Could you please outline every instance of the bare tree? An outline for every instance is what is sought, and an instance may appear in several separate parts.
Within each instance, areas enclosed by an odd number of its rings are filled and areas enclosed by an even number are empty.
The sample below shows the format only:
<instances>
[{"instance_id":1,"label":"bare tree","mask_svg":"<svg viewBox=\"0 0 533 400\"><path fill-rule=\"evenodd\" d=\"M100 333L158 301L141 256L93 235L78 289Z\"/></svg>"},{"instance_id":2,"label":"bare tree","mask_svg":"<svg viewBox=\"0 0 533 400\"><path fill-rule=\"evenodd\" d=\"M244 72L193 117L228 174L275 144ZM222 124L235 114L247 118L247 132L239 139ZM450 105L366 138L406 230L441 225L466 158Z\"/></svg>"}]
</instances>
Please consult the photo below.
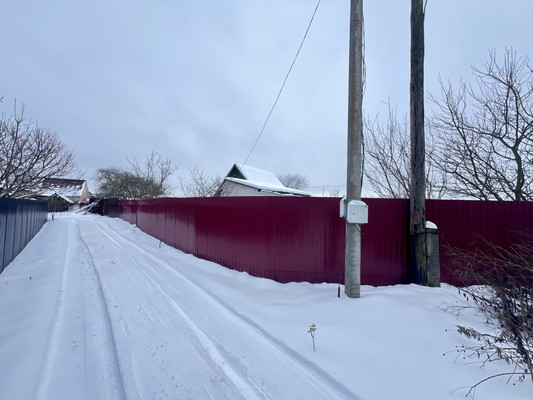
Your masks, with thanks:
<instances>
[{"instance_id":1,"label":"bare tree","mask_svg":"<svg viewBox=\"0 0 533 400\"><path fill-rule=\"evenodd\" d=\"M365 133L365 164L364 173L370 185L375 193L380 197L403 198L409 198L409 162L410 162L408 125L407 120L399 124L394 113L389 106L389 113L386 126L381 125L377 120L371 121L367 118L364 125Z\"/></svg>"},{"instance_id":2,"label":"bare tree","mask_svg":"<svg viewBox=\"0 0 533 400\"><path fill-rule=\"evenodd\" d=\"M528 376L533 384L533 252L531 245L532 238L530 234L518 235L520 239L514 245L503 247L485 241L474 251L466 251L458 249L450 249L450 254L454 256L457 271L463 271L459 277L468 285L458 291L473 305L453 305L448 308L459 313L469 308L479 310L487 319L486 329L473 328L461 325L457 327L459 333L476 340L478 344L466 347L460 346L457 351L465 356L475 358L483 367L486 363L502 360L511 366L510 371L490 376L471 386L469 394L473 394L477 386L490 379L500 376L507 376L523 382Z\"/></svg>"},{"instance_id":3,"label":"bare tree","mask_svg":"<svg viewBox=\"0 0 533 400\"><path fill-rule=\"evenodd\" d=\"M24 107L19 115L14 113L13 117L7 118L3 115L0 121L0 197L18 197L36 188L47 178L68 176L76 171L73 153L64 146L55 132L49 129L41 127L38 124L24 118Z\"/></svg>"},{"instance_id":4,"label":"bare tree","mask_svg":"<svg viewBox=\"0 0 533 400\"><path fill-rule=\"evenodd\" d=\"M431 122L431 128L436 138L437 149L432 156L432 162L448 179L447 186L456 195L485 200L533 200L533 73L528 57L518 57L511 49L506 49L502 67L497 63L495 50L490 50L490 59L485 65L484 70L473 68L476 84L461 83L457 91L453 90L451 84L445 85L441 83L441 100L434 100L438 108Z\"/></svg>"},{"instance_id":5,"label":"bare tree","mask_svg":"<svg viewBox=\"0 0 533 400\"><path fill-rule=\"evenodd\" d=\"M149 181L129 171L117 168L105 168L97 170L96 179L98 184L99 195L106 197L111 197L123 199L140 199L157 197L161 195L159 185L154 181Z\"/></svg>"},{"instance_id":6,"label":"bare tree","mask_svg":"<svg viewBox=\"0 0 533 400\"><path fill-rule=\"evenodd\" d=\"M203 169L195 167L189 171L189 177L186 179L180 178L180 185L182 193L186 197L212 197L219 188L223 180L219 175L214 177L206 176Z\"/></svg>"},{"instance_id":7,"label":"bare tree","mask_svg":"<svg viewBox=\"0 0 533 400\"><path fill-rule=\"evenodd\" d=\"M309 185L309 179L305 176L300 174L294 173L288 173L286 174L281 174L277 175L277 177L283 185L289 188L300 190L305 190Z\"/></svg>"},{"instance_id":8,"label":"bare tree","mask_svg":"<svg viewBox=\"0 0 533 400\"><path fill-rule=\"evenodd\" d=\"M168 194L172 188L168 181L177 168L172 163L170 159L165 159L153 150L146 158L144 166L140 166L135 159L131 160L127 159L130 165L130 170L115 168L102 168L97 171L96 180L99 186L99 191L102 196L109 197L139 199L160 197Z\"/></svg>"},{"instance_id":9,"label":"bare tree","mask_svg":"<svg viewBox=\"0 0 533 400\"><path fill-rule=\"evenodd\" d=\"M169 158L164 158L158 153L154 151L147 155L143 166L141 167L135 159L131 160L127 159L131 167L131 172L136 176L142 178L147 182L155 184L158 188L157 192L161 195L169 193L172 189L171 185L169 183L169 179L177 169Z\"/></svg>"},{"instance_id":10,"label":"bare tree","mask_svg":"<svg viewBox=\"0 0 533 400\"><path fill-rule=\"evenodd\" d=\"M410 190L410 141L409 124L406 117L402 122L398 121L396 113L389 105L389 110L386 125L379 122L377 117L372 121L367 118L364 125L365 133L365 164L364 173L374 193L380 197L389 198L409 198ZM432 165L432 154L435 150L432 137L428 136L426 140L426 152L427 156L425 161L426 197L440 199L449 194L446 184L445 176Z\"/></svg>"},{"instance_id":11,"label":"bare tree","mask_svg":"<svg viewBox=\"0 0 533 400\"><path fill-rule=\"evenodd\" d=\"M344 195L344 193L340 186L329 190L328 193L327 197L343 197Z\"/></svg>"},{"instance_id":12,"label":"bare tree","mask_svg":"<svg viewBox=\"0 0 533 400\"><path fill-rule=\"evenodd\" d=\"M533 73L527 57L519 58L511 50L506 50L504 64L501 68L497 63L494 51L490 51L490 60L483 71L473 68L476 86L463 82L455 92L451 85L441 84L442 98L437 100L433 97L438 109L427 125L426 146L426 198L466 197L484 200L532 200L533 194L533 146ZM390 108L386 127L376 121L367 121L365 125L365 174L374 191L381 197L408 197L408 140L406 123L399 123L394 112Z\"/></svg>"}]
</instances>

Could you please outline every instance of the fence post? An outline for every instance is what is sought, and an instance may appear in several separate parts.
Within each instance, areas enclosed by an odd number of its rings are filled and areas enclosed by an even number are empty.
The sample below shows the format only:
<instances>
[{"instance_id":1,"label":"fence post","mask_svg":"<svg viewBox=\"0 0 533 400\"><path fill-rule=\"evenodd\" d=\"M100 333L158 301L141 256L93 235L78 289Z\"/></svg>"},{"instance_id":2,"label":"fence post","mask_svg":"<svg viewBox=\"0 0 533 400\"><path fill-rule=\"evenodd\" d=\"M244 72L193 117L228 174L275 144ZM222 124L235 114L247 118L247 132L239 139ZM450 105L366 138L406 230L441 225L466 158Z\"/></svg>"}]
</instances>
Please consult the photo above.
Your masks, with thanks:
<instances>
[{"instance_id":1,"label":"fence post","mask_svg":"<svg viewBox=\"0 0 533 400\"><path fill-rule=\"evenodd\" d=\"M431 287L440 287L440 263L439 232L437 226L427 220L426 225L426 253L427 275L427 285Z\"/></svg>"}]
</instances>

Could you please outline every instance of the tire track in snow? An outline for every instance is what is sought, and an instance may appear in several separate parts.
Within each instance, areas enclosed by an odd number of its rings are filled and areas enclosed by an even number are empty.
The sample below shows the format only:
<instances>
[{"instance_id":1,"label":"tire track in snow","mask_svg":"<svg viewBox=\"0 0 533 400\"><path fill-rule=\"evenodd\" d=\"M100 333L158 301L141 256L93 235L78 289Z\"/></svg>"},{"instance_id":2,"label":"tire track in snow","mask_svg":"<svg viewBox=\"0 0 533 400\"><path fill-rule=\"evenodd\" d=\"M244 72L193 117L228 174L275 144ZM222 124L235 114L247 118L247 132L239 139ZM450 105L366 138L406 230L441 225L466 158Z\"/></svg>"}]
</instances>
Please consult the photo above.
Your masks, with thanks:
<instances>
[{"instance_id":1,"label":"tire track in snow","mask_svg":"<svg viewBox=\"0 0 533 400\"><path fill-rule=\"evenodd\" d=\"M231 382L234 393L231 398L240 398L248 400L268 400L269 398L260 387L254 385L237 371L224 355L220 353L218 348L200 328L191 319L188 314L174 300L169 297L158 282L146 272L146 267L133 256L139 252L131 254L121 244L107 233L93 221L90 221L101 235L106 237L115 247L121 254L129 260L130 270L134 265L142 275L143 281L148 281L150 290L154 293L152 297L157 293L161 298L160 305L162 301L166 303L166 308L173 310L173 315L177 315L196 340L192 342L199 357L203 359L207 358L212 364L216 366L216 370L223 373L227 382ZM212 397L217 399L222 397L222 395L216 395ZM154 315L159 319L156 309ZM119 234L119 240L124 240ZM163 323L166 321L159 321Z\"/></svg>"},{"instance_id":2,"label":"tire track in snow","mask_svg":"<svg viewBox=\"0 0 533 400\"><path fill-rule=\"evenodd\" d=\"M71 256L71 249L68 245L61 267L61 281L58 296L56 301L54 317L51 327L48 333L48 343L45 355L41 369L41 373L35 395L35 399L48 399L50 388L52 384L54 372L54 365L56 362L56 352L59 340L58 338L64 316L65 291L67 278L67 265ZM71 237L72 223L69 222L68 229L68 237Z\"/></svg>"},{"instance_id":3,"label":"tire track in snow","mask_svg":"<svg viewBox=\"0 0 533 400\"><path fill-rule=\"evenodd\" d=\"M227 344L220 336L229 338L235 330L221 329L225 326L238 326L237 332L250 339L254 344L251 349L252 353L257 345L265 347L276 361L272 367L290 370L306 384L298 387L298 397L305 398L346 399L358 399L356 395L324 371L274 337L250 319L237 312L227 304L175 269L164 260L125 238L120 233L104 222L91 221L100 231L120 248L133 262L139 266L146 277L164 296L167 302L193 330L204 348L215 363L223 367L228 375L239 385L243 382L251 386L261 397L266 399L271 398L271 392L267 393L263 388L265 384L260 376L255 377L248 374L251 361L239 359L240 354L234 349L227 349ZM219 323L214 325L208 330L202 328L202 323L194 313L188 312L177 302L176 298L192 298L196 296L207 302L210 307L215 311L210 317L218 318ZM157 270L156 266L162 267L176 277L185 284L179 289L169 283L167 279ZM150 267L148 272L131 254L140 254L150 261L142 263ZM278 393L273 398L284 398L285 394ZM190 290L187 295L182 294L184 290ZM127 251L126 248L134 249L134 252ZM304 394L308 389L309 395Z\"/></svg>"},{"instance_id":4,"label":"tire track in snow","mask_svg":"<svg viewBox=\"0 0 533 400\"><path fill-rule=\"evenodd\" d=\"M69 398L91 398L118 400L125 399L124 390L116 354L109 318L97 272L94 267L90 253L80 234L78 221L68 219L56 222L68 224L67 247L62 267L60 288L55 308L55 316L50 330L47 349L35 397L37 399L56 399L65 397L63 381L67 380L81 383L75 386L75 392L67 394ZM91 357L87 358L88 353Z\"/></svg>"},{"instance_id":5,"label":"tire track in snow","mask_svg":"<svg viewBox=\"0 0 533 400\"><path fill-rule=\"evenodd\" d=\"M252 381L246 379L234 366L232 362L228 362L228 357L220 351L220 347L213 342L205 331L200 328L190 317L188 313L175 301L167 295L165 291L146 271L142 271L146 277L164 296L166 301L169 305L179 316L185 323L198 340L202 348L208 355L215 365L217 365L234 384L246 400L266 400L270 398L263 390L263 389Z\"/></svg>"},{"instance_id":6,"label":"tire track in snow","mask_svg":"<svg viewBox=\"0 0 533 400\"><path fill-rule=\"evenodd\" d=\"M93 310L100 315L100 321L104 323L96 328L103 337L100 341L103 345L99 350L101 358L101 376L104 380L103 391L104 399L117 400L126 400L126 396L122 374L118 357L117 347L114 336L113 327L109 313L108 305L104 294L100 277L89 248L81 235L79 224L77 224L76 237L79 243L80 258L88 261L87 262L86 270L89 281L95 284L91 291L94 295L95 304ZM90 396L90 398L103 398L96 395Z\"/></svg>"}]
</instances>

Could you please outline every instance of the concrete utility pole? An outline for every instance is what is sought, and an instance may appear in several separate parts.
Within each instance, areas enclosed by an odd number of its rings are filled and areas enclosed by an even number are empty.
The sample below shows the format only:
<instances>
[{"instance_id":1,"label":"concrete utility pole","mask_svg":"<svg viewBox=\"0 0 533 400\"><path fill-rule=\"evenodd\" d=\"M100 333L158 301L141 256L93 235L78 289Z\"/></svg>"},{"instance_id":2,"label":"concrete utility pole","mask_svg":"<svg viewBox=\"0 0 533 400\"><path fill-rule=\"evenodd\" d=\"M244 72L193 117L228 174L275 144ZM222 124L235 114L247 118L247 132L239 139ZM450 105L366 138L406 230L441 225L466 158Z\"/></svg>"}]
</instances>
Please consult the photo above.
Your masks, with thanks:
<instances>
[{"instance_id":1,"label":"concrete utility pole","mask_svg":"<svg viewBox=\"0 0 533 400\"><path fill-rule=\"evenodd\" d=\"M412 283L427 285L426 233L425 208L425 143L424 120L424 0L411 0L411 54L410 103L410 124L411 158L410 207L410 267Z\"/></svg>"},{"instance_id":2,"label":"concrete utility pole","mask_svg":"<svg viewBox=\"0 0 533 400\"><path fill-rule=\"evenodd\" d=\"M348 138L347 185L345 208L349 201L361 199L361 183L362 169L361 152L362 130L363 58L363 0L351 0L350 27L349 77ZM348 297L355 298L360 297L361 246L361 224L351 223L346 221L345 267L345 292Z\"/></svg>"}]
</instances>

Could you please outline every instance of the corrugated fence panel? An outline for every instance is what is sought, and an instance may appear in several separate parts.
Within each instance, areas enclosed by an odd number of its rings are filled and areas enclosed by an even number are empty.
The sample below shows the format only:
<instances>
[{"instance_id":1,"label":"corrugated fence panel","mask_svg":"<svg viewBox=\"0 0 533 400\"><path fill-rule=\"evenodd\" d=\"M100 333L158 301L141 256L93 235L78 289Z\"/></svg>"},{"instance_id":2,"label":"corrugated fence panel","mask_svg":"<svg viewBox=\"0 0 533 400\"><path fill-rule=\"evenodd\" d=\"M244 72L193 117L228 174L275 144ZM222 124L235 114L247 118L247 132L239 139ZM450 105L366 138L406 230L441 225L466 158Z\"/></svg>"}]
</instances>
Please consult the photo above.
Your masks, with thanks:
<instances>
[{"instance_id":1,"label":"corrugated fence panel","mask_svg":"<svg viewBox=\"0 0 533 400\"><path fill-rule=\"evenodd\" d=\"M137 208L132 201L120 202L121 217L130 222L135 221L140 229L186 252L256 276L266 277L280 281L344 282L344 245L345 229L344 222L339 216L339 198L310 198L243 197L239 198L209 198L149 200L137 201ZM381 284L378 262L371 267L363 270L364 282L368 284ZM387 279L393 276L391 265L385 265ZM363 247L363 253L375 258L375 252ZM395 283L402 282L402 274L398 274ZM379 229L376 234L369 230L371 236L379 235ZM388 224L394 225L389 216Z\"/></svg>"},{"instance_id":2,"label":"corrugated fence panel","mask_svg":"<svg viewBox=\"0 0 533 400\"><path fill-rule=\"evenodd\" d=\"M118 217L119 215L119 199L117 198L105 198L103 199L102 200L102 215L104 215L110 217Z\"/></svg>"},{"instance_id":3,"label":"corrugated fence panel","mask_svg":"<svg viewBox=\"0 0 533 400\"><path fill-rule=\"evenodd\" d=\"M2 203L2 199L0 199L0 252L1 250L0 259L0 274L7 263L4 263L5 252L7 236L7 210L4 210L4 204Z\"/></svg>"},{"instance_id":4,"label":"corrugated fence panel","mask_svg":"<svg viewBox=\"0 0 533 400\"><path fill-rule=\"evenodd\" d=\"M17 235L16 228L16 206L14 201L6 199L0 199L1 201L5 202L3 208L7 218L6 221L6 230L4 247L3 252L3 261L2 270L13 260L16 255L14 252L15 244L16 243L15 239Z\"/></svg>"},{"instance_id":5,"label":"corrugated fence panel","mask_svg":"<svg viewBox=\"0 0 533 400\"><path fill-rule=\"evenodd\" d=\"M164 226L163 237L162 239L164 243L171 246L175 246L174 241L175 231L176 227L175 218L175 213L172 206L170 198L165 200L164 213L165 222Z\"/></svg>"},{"instance_id":6,"label":"corrugated fence panel","mask_svg":"<svg viewBox=\"0 0 533 400\"><path fill-rule=\"evenodd\" d=\"M255 207L251 207L250 199L244 198L231 202L229 198L219 198L215 207L212 199L194 199L194 211L192 210L192 218L189 218L189 225L193 230L189 232L194 243L194 248L191 252L199 257L211 260L227 266L233 261L233 268L242 271L248 270L252 275L266 268L267 259L255 255L260 252L263 244L263 237L269 237L268 233L264 231L264 236L257 233L266 227L264 227L265 214L253 212ZM261 198L256 206L261 209Z\"/></svg>"},{"instance_id":7,"label":"corrugated fence panel","mask_svg":"<svg viewBox=\"0 0 533 400\"><path fill-rule=\"evenodd\" d=\"M232 197L224 198L164 199L120 202L120 216L146 232L183 251L237 270L283 282L296 281L344 283L344 257L345 223L339 216L339 198ZM452 261L445 251L449 243L460 248L469 249L481 238L503 245L516 241L518 232L531 232L533 225L533 202L496 202L429 200L427 204L427 219L437 224L441 237L441 274L443 282L456 283L451 270ZM369 223L362 226L362 260L361 283L373 285L388 285L409 282L408 263L409 201L405 199L363 199L369 206Z\"/></svg>"},{"instance_id":8,"label":"corrugated fence panel","mask_svg":"<svg viewBox=\"0 0 533 400\"><path fill-rule=\"evenodd\" d=\"M194 210L189 210L189 241L192 237L196 245L193 252L188 245L186 250L192 252L198 256L258 276L263 276L282 281L297 280L310 280L313 273L323 268L324 245L308 244L313 240L308 236L317 232L308 230L308 223L318 218L309 210L302 206L298 199L277 199L276 207L272 207L272 198L249 198L191 199L188 203L193 203ZM327 242L323 236L320 243Z\"/></svg>"},{"instance_id":9,"label":"corrugated fence panel","mask_svg":"<svg viewBox=\"0 0 533 400\"><path fill-rule=\"evenodd\" d=\"M47 210L48 206L46 202L40 202L25 200L8 199L2 198L0 201L0 249L1 253L0 260L0 273L13 260L40 229L47 219Z\"/></svg>"},{"instance_id":10,"label":"corrugated fence panel","mask_svg":"<svg viewBox=\"0 0 533 400\"><path fill-rule=\"evenodd\" d=\"M409 199L381 199L369 198L363 200L368 204L369 220L368 224L363 225L362 231L361 258L361 282L376 285L388 285L408 282L408 245L409 219Z\"/></svg>"},{"instance_id":11,"label":"corrugated fence panel","mask_svg":"<svg viewBox=\"0 0 533 400\"><path fill-rule=\"evenodd\" d=\"M342 271L344 264L344 225L338 214L339 206L339 199L317 198L309 202L308 199L298 199L284 198L281 202L271 201L272 217L268 218L273 222L270 242L264 250L267 254L272 253L275 258L270 267L279 276L278 280L286 282L294 280L301 281L320 282L324 281L337 282L345 277ZM270 251L271 247L278 250L274 253Z\"/></svg>"},{"instance_id":12,"label":"corrugated fence panel","mask_svg":"<svg viewBox=\"0 0 533 400\"><path fill-rule=\"evenodd\" d=\"M129 200L121 200L119 203L119 217L134 225L137 225L136 216L137 202Z\"/></svg>"},{"instance_id":13,"label":"corrugated fence panel","mask_svg":"<svg viewBox=\"0 0 533 400\"><path fill-rule=\"evenodd\" d=\"M476 249L487 252L488 248L483 242L489 242L505 247L524 239L522 235L529 235L530 241L533 227L533 202L506 202L463 200L427 200L427 219L435 222L439 230L441 252L440 256L441 266L441 281L460 285L457 268L454 264L454 259L450 252L451 247L468 250Z\"/></svg>"},{"instance_id":14,"label":"corrugated fence panel","mask_svg":"<svg viewBox=\"0 0 533 400\"><path fill-rule=\"evenodd\" d=\"M24 241L23 233L24 210L22 205L18 201L15 205L15 222L14 247L13 249L14 257L16 257L24 247L26 243Z\"/></svg>"}]
</instances>

